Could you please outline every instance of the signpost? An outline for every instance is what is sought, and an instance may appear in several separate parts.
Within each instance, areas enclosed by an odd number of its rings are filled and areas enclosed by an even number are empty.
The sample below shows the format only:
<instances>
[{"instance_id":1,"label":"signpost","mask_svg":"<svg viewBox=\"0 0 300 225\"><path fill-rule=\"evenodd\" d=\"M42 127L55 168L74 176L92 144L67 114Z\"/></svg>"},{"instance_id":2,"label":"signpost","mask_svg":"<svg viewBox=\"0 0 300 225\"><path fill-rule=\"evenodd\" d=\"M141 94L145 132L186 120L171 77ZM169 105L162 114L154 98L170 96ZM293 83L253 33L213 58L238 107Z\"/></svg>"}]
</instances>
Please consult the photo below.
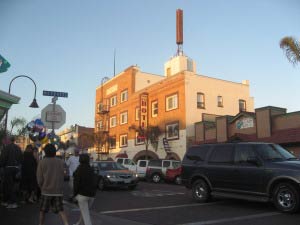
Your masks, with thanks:
<instances>
[{"instance_id":1,"label":"signpost","mask_svg":"<svg viewBox=\"0 0 300 225\"><path fill-rule=\"evenodd\" d=\"M66 119L66 113L63 108L59 105L55 104L58 99L58 97L68 97L68 93L67 92L63 92L49 91L44 90L43 93L44 96L53 96L52 101L53 104L49 104L43 109L41 114L41 118L44 124L47 128L52 128L52 132L54 133L54 129L58 129L65 123Z\"/></svg>"},{"instance_id":2,"label":"signpost","mask_svg":"<svg viewBox=\"0 0 300 225\"><path fill-rule=\"evenodd\" d=\"M42 110L41 115L41 117L42 121L47 128L56 129L58 129L65 123L66 119L66 113L62 107L60 105L56 104L49 104Z\"/></svg>"}]
</instances>

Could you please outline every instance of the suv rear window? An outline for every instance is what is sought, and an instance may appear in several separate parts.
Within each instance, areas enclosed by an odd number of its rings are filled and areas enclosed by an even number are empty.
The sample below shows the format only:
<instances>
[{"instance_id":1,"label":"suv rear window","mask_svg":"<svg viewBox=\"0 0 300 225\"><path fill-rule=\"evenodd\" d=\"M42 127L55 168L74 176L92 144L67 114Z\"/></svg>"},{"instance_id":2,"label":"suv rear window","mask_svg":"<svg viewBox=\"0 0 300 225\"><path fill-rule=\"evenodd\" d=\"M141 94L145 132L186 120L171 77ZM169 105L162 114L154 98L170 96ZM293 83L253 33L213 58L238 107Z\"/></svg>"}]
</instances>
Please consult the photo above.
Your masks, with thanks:
<instances>
[{"instance_id":1,"label":"suv rear window","mask_svg":"<svg viewBox=\"0 0 300 225\"><path fill-rule=\"evenodd\" d=\"M147 162L145 161L140 161L139 166L142 167L146 167L147 166Z\"/></svg>"},{"instance_id":2,"label":"suv rear window","mask_svg":"<svg viewBox=\"0 0 300 225\"><path fill-rule=\"evenodd\" d=\"M170 167L171 163L170 161L163 161L163 167Z\"/></svg>"}]
</instances>

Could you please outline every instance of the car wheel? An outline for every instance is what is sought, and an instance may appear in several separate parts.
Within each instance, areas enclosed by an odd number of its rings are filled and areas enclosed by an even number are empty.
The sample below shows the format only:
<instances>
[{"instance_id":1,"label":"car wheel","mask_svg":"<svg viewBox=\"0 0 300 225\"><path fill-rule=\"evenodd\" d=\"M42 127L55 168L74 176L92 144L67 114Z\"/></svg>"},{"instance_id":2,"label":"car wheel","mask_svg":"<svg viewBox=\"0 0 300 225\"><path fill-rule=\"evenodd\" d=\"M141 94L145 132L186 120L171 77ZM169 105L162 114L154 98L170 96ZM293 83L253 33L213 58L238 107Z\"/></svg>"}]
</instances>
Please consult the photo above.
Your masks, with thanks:
<instances>
[{"instance_id":1,"label":"car wheel","mask_svg":"<svg viewBox=\"0 0 300 225\"><path fill-rule=\"evenodd\" d=\"M192 195L194 199L195 200L200 203L207 202L210 198L210 191L209 187L205 181L203 180L198 180L194 182L192 186Z\"/></svg>"},{"instance_id":2,"label":"car wheel","mask_svg":"<svg viewBox=\"0 0 300 225\"><path fill-rule=\"evenodd\" d=\"M297 212L299 208L299 192L292 184L288 183L281 183L275 187L273 195L273 200L276 207L278 209L283 212L292 213Z\"/></svg>"},{"instance_id":3,"label":"car wheel","mask_svg":"<svg viewBox=\"0 0 300 225\"><path fill-rule=\"evenodd\" d=\"M101 177L98 182L98 189L102 191L103 189L104 191L105 186L103 177L102 179Z\"/></svg>"},{"instance_id":4,"label":"car wheel","mask_svg":"<svg viewBox=\"0 0 300 225\"><path fill-rule=\"evenodd\" d=\"M183 182L182 181L180 176L176 176L174 181L175 183L175 184L179 185Z\"/></svg>"},{"instance_id":5,"label":"car wheel","mask_svg":"<svg viewBox=\"0 0 300 225\"><path fill-rule=\"evenodd\" d=\"M152 181L155 183L159 183L161 181L161 177L160 174L156 173L157 174L153 174L152 177Z\"/></svg>"}]
</instances>

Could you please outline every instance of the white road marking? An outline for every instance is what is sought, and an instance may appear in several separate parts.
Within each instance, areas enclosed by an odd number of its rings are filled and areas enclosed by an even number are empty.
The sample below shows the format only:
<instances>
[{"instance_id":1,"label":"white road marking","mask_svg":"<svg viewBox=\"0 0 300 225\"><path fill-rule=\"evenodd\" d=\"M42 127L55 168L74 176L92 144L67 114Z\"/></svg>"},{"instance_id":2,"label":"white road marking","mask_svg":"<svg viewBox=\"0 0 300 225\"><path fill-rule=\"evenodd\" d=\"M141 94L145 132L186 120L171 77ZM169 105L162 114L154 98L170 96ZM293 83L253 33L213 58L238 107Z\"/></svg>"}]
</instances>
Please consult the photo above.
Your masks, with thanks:
<instances>
[{"instance_id":1,"label":"white road marking","mask_svg":"<svg viewBox=\"0 0 300 225\"><path fill-rule=\"evenodd\" d=\"M134 191L130 193L134 196L141 197L159 197L166 196L179 195L183 195L186 193L182 192L178 192L162 191L158 191L154 190L149 192L139 191Z\"/></svg>"},{"instance_id":2,"label":"white road marking","mask_svg":"<svg viewBox=\"0 0 300 225\"><path fill-rule=\"evenodd\" d=\"M264 213L251 215L245 216L236 217L228 218L213 220L203 221L191 223L181 224L182 225L204 225L217 224L226 222L230 222L242 220L253 219L257 218L273 216L282 214L279 212L271 212L269 213Z\"/></svg>"},{"instance_id":3,"label":"white road marking","mask_svg":"<svg viewBox=\"0 0 300 225\"><path fill-rule=\"evenodd\" d=\"M121 210L105 211L101 211L98 213L105 214L122 213L127 212L144 211L152 210L169 209L175 208L188 207L193 207L198 206L219 204L221 202L215 202L211 203L206 203L200 204L202 203L188 204L181 205L167 206L156 207L142 208L129 209Z\"/></svg>"}]
</instances>

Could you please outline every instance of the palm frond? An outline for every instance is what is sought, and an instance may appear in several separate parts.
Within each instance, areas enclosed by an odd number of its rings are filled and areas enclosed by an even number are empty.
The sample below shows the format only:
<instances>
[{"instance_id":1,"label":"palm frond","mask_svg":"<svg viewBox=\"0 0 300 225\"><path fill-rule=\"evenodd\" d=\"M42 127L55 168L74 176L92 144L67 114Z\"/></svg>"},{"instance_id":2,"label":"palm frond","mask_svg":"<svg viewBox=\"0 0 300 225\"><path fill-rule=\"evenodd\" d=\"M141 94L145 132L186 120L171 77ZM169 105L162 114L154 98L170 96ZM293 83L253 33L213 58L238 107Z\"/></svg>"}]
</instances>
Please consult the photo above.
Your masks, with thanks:
<instances>
[{"instance_id":1,"label":"palm frond","mask_svg":"<svg viewBox=\"0 0 300 225\"><path fill-rule=\"evenodd\" d=\"M298 41L293 37L284 37L280 42L280 48L284 50L285 53L287 58L293 65L293 66L297 65L300 61L300 42Z\"/></svg>"}]
</instances>

